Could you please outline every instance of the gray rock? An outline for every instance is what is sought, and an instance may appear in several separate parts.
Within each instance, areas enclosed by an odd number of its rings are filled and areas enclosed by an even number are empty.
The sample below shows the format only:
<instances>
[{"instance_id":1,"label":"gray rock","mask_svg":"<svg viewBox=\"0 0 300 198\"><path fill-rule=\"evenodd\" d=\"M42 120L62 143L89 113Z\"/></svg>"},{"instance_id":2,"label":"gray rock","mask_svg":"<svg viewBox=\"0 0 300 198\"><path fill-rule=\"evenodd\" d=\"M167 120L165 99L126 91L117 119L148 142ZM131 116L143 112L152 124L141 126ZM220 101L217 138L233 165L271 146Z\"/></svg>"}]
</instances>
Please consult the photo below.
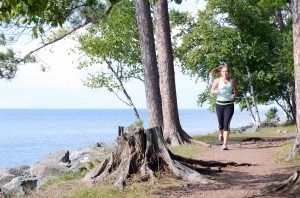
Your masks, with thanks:
<instances>
[{"instance_id":1,"label":"gray rock","mask_svg":"<svg viewBox=\"0 0 300 198\"><path fill-rule=\"evenodd\" d=\"M99 143L94 146L92 146L77 150L71 152L70 155L70 169L73 171L77 171L83 169L81 168L86 168L87 165L92 166L94 166L101 163L101 162L109 156L112 151L112 149L108 147L104 144L103 143L101 144Z\"/></svg>"},{"instance_id":2,"label":"gray rock","mask_svg":"<svg viewBox=\"0 0 300 198\"><path fill-rule=\"evenodd\" d=\"M47 155L43 160L30 166L30 172L32 176L40 177L58 177L61 173L65 172L70 171L68 167L70 162L69 157L69 151L65 151L61 150L56 152L52 154Z\"/></svg>"},{"instance_id":3,"label":"gray rock","mask_svg":"<svg viewBox=\"0 0 300 198\"><path fill-rule=\"evenodd\" d=\"M30 166L20 166L15 168L7 169L0 169L0 192L6 194L4 195L19 196L24 195L35 189L40 187L43 183L50 179L54 179L59 177L62 173L72 171L78 171L84 168L88 165L94 166L100 163L110 155L113 149L107 146L103 143L97 143L96 145L73 151L72 152L61 150L46 156L40 161Z\"/></svg>"},{"instance_id":4,"label":"gray rock","mask_svg":"<svg viewBox=\"0 0 300 198\"><path fill-rule=\"evenodd\" d=\"M31 175L37 177L58 177L61 173L71 171L66 166L58 165L60 164L48 163L39 163L32 165L30 168Z\"/></svg>"},{"instance_id":5,"label":"gray rock","mask_svg":"<svg viewBox=\"0 0 300 198\"><path fill-rule=\"evenodd\" d=\"M251 127L253 128L249 128L242 133L258 133L259 131L260 130L256 127Z\"/></svg>"},{"instance_id":6,"label":"gray rock","mask_svg":"<svg viewBox=\"0 0 300 198\"><path fill-rule=\"evenodd\" d=\"M25 193L22 186L21 185L22 182L21 181L19 177L14 177L16 178L13 178L11 182L8 183L1 188L2 192L6 195L18 196L25 195Z\"/></svg>"},{"instance_id":7,"label":"gray rock","mask_svg":"<svg viewBox=\"0 0 300 198\"><path fill-rule=\"evenodd\" d=\"M8 173L0 175L0 188L4 186L6 184L12 181L12 180L15 176L11 174L6 174Z\"/></svg>"},{"instance_id":8,"label":"gray rock","mask_svg":"<svg viewBox=\"0 0 300 198\"><path fill-rule=\"evenodd\" d=\"M8 183L4 185L1 189L2 191L5 195L20 196L27 194L36 188L37 180L36 178L31 178L15 177Z\"/></svg>"},{"instance_id":9,"label":"gray rock","mask_svg":"<svg viewBox=\"0 0 300 198\"><path fill-rule=\"evenodd\" d=\"M17 177L20 176L25 176L29 177L30 175L30 166L20 166L13 168L9 169L9 174L11 174Z\"/></svg>"},{"instance_id":10,"label":"gray rock","mask_svg":"<svg viewBox=\"0 0 300 198\"><path fill-rule=\"evenodd\" d=\"M54 152L56 153L51 153L43 158L39 163L47 164L52 163L57 163L61 162L64 163L69 163L69 151L61 150L59 151Z\"/></svg>"}]
</instances>

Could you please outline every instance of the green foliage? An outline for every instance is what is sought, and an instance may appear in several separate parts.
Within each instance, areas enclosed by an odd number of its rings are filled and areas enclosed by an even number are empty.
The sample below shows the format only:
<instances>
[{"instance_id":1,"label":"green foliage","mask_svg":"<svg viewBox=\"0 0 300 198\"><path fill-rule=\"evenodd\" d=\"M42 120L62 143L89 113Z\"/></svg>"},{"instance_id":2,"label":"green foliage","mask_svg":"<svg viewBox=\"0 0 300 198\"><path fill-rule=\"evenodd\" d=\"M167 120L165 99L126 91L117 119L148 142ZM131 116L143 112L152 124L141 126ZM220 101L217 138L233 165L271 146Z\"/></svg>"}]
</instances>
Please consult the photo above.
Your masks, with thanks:
<instances>
[{"instance_id":1,"label":"green foliage","mask_svg":"<svg viewBox=\"0 0 300 198\"><path fill-rule=\"evenodd\" d=\"M290 94L293 89L293 78L292 51L291 26L289 25L290 17L288 14L284 15L286 27L283 31L278 28L274 17L270 11L270 6L264 6L257 1L239 0L221 1L223 0L209 0L205 10L199 11L195 17L187 17L186 13L175 13L171 16L173 27L179 27L180 31L174 36L175 42L174 54L180 65L184 73L201 80L207 82L207 89L199 96L198 104L201 105L206 101L210 101L208 89L213 80L209 72L221 62L227 63L231 68L231 77L237 79L239 92L236 102L241 103L241 107L246 107L242 93L249 93L249 79L247 75L247 67L252 75L252 80L256 99L259 104L267 104L276 101L289 99L283 97ZM287 13L283 9L282 13Z\"/></svg>"},{"instance_id":2,"label":"green foliage","mask_svg":"<svg viewBox=\"0 0 300 198\"><path fill-rule=\"evenodd\" d=\"M89 74L87 79L84 81L84 85L93 88L105 88L110 91L116 93L124 90L124 84L134 78L141 80L143 79L143 71L141 61L140 47L138 33L138 28L135 16L135 8L133 2L128 0L122 0L118 5L117 9L113 9L106 20L100 20L89 26L86 34L79 37L79 50L83 53L84 57L81 59L79 69L94 66L95 71Z\"/></svg>"},{"instance_id":3,"label":"green foliage","mask_svg":"<svg viewBox=\"0 0 300 198\"><path fill-rule=\"evenodd\" d=\"M279 8L283 7L287 2L287 0L261 0L258 2L258 6L259 5L270 7L273 8L271 7Z\"/></svg>"},{"instance_id":4,"label":"green foliage","mask_svg":"<svg viewBox=\"0 0 300 198\"><path fill-rule=\"evenodd\" d=\"M280 120L277 114L278 111L276 107L273 107L269 109L267 113L265 113L266 117L266 122L269 123L275 123L275 124L279 122Z\"/></svg>"},{"instance_id":5,"label":"green foliage","mask_svg":"<svg viewBox=\"0 0 300 198\"><path fill-rule=\"evenodd\" d=\"M17 57L16 53L11 49L7 49L6 52L0 52L0 79L4 78L5 79L10 79L14 78L20 64L31 63L37 62L36 61L35 57L31 56L26 56L23 58L22 59Z\"/></svg>"},{"instance_id":6,"label":"green foliage","mask_svg":"<svg viewBox=\"0 0 300 198\"><path fill-rule=\"evenodd\" d=\"M43 34L45 30L44 26L48 26L55 27L62 26L67 20L71 21L75 18L79 18L83 19L79 13L83 13L82 11L87 7L97 6L98 1L94 0L41 0L37 1L33 0L24 1L20 0L3 0L0 7L0 25L7 24L13 22L15 26L20 27L32 26L32 36L37 38L39 33Z\"/></svg>"},{"instance_id":7,"label":"green foliage","mask_svg":"<svg viewBox=\"0 0 300 198\"><path fill-rule=\"evenodd\" d=\"M140 128L144 128L143 125L143 120L141 119L137 120L136 119L135 123L134 123L131 125L130 126L131 128L135 128L139 127Z\"/></svg>"},{"instance_id":8,"label":"green foliage","mask_svg":"<svg viewBox=\"0 0 300 198\"><path fill-rule=\"evenodd\" d=\"M48 29L61 27L65 24L71 28L69 29L75 29L81 26L89 23L96 18L103 17L104 13L104 5L102 1L90 0L29 0L25 1L21 0L2 0L0 3L0 23L1 27L0 36L0 45L12 45L25 35L30 35L34 38L42 37L44 43L49 35ZM0 78L10 79L14 77L20 65L30 62L37 62L31 55L32 51L24 57L18 57L15 52L13 56L9 54L11 50L6 48L7 52L1 52L1 69ZM55 38L50 38L48 41L53 42ZM46 68L42 66L42 72Z\"/></svg>"}]
</instances>

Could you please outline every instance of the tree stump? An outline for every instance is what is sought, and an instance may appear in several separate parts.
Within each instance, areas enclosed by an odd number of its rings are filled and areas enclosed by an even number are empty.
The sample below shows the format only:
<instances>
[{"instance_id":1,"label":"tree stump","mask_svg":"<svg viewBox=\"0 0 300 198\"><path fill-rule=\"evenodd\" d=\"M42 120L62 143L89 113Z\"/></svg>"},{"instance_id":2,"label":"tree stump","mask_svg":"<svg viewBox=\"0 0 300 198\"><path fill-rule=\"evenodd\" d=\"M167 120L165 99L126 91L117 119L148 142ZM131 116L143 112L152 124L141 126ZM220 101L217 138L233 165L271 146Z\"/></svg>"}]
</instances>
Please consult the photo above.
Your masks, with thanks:
<instances>
[{"instance_id":1,"label":"tree stump","mask_svg":"<svg viewBox=\"0 0 300 198\"><path fill-rule=\"evenodd\" d=\"M116 187L117 185L122 192L126 184L127 179L134 179L142 181L149 181L154 184L155 176L157 173L170 175L176 178L200 183L204 184L213 183L213 182L194 170L173 159L171 153L166 147L161 127L157 127L148 129L138 128L131 128L119 127L118 142L117 148L112 154L110 158L105 160L104 162L94 169L83 178L83 181L87 183L93 183L99 181L115 182Z\"/></svg>"}]
</instances>

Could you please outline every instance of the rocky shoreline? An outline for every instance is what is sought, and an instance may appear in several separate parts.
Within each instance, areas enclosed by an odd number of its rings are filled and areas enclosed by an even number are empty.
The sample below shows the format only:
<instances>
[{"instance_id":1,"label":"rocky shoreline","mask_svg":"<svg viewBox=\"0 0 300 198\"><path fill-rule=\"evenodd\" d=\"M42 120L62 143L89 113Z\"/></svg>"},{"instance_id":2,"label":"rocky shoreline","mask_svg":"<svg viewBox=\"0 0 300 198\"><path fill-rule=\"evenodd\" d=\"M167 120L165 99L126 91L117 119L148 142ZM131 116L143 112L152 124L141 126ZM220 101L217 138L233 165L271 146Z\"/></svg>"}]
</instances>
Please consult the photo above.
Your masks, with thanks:
<instances>
[{"instance_id":1,"label":"rocky shoreline","mask_svg":"<svg viewBox=\"0 0 300 198\"><path fill-rule=\"evenodd\" d=\"M66 150L61 150L50 154L46 156L40 161L36 163L29 166L24 165L13 168L0 168L0 196L20 196L28 194L32 191L36 189L41 187L46 181L57 178L63 173L70 172L70 171L75 172L85 169L88 167L92 167L98 164L103 160L109 157L113 150L113 148L109 147L103 143L97 143L97 144L81 149L72 151Z\"/></svg>"}]
</instances>

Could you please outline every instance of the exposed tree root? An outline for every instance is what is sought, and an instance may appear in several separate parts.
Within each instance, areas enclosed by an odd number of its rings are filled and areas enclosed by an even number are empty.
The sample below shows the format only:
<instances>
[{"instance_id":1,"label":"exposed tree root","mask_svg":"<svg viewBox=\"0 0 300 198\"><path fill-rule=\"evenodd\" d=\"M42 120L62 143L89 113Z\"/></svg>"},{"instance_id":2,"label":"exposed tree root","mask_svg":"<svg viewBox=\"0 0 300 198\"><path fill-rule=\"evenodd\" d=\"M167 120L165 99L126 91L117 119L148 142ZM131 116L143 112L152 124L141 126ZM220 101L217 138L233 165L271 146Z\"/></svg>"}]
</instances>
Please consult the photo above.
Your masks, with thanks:
<instances>
[{"instance_id":1,"label":"exposed tree root","mask_svg":"<svg viewBox=\"0 0 300 198\"><path fill-rule=\"evenodd\" d=\"M170 155L173 159L178 161L184 164L194 165L198 165L204 167L219 167L236 166L253 166L253 164L245 163L227 162L210 161L196 160L191 158L187 158L180 156L174 154L170 152Z\"/></svg>"},{"instance_id":2,"label":"exposed tree root","mask_svg":"<svg viewBox=\"0 0 300 198\"><path fill-rule=\"evenodd\" d=\"M176 178L201 183L203 184L214 183L213 181L208 179L190 167L171 157L176 157L166 148L162 133L162 127L151 128L145 130L141 128L129 128L119 127L118 145L115 152L113 152L109 160L108 159L89 173L82 180L87 183L93 183L99 181L103 181L114 182L117 187L123 192L127 179L136 179L142 181L149 181L154 184L156 176L157 173L170 175Z\"/></svg>"},{"instance_id":3,"label":"exposed tree root","mask_svg":"<svg viewBox=\"0 0 300 198\"><path fill-rule=\"evenodd\" d=\"M241 142L257 141L266 141L271 142L280 141L284 141L296 138L293 136L289 136L287 137L267 137L263 138L259 137L251 137L242 139Z\"/></svg>"},{"instance_id":4,"label":"exposed tree root","mask_svg":"<svg viewBox=\"0 0 300 198\"><path fill-rule=\"evenodd\" d=\"M282 182L277 184L273 184L259 191L261 192L257 193L260 195L265 195L278 192L294 197L296 197L296 195L300 196L300 183L299 178L300 170L297 170L291 177L286 180Z\"/></svg>"},{"instance_id":5,"label":"exposed tree root","mask_svg":"<svg viewBox=\"0 0 300 198\"><path fill-rule=\"evenodd\" d=\"M257 137L248 137L250 138L246 138L241 140L242 142L255 141L268 141L268 140L263 138Z\"/></svg>"}]
</instances>

